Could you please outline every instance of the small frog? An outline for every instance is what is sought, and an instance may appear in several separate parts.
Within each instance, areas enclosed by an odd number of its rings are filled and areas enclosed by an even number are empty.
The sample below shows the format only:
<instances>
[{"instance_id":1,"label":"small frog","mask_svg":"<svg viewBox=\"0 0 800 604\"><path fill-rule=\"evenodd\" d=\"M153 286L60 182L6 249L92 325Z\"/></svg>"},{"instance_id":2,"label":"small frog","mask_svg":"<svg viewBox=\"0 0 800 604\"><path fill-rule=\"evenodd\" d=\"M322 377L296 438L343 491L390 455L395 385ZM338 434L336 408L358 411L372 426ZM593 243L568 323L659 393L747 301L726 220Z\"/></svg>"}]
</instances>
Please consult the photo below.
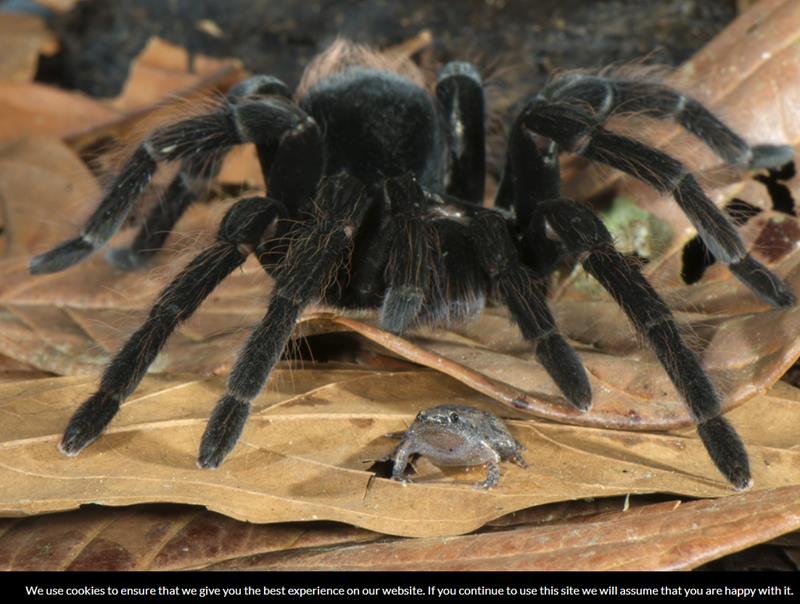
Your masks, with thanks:
<instances>
[{"instance_id":1,"label":"small frog","mask_svg":"<svg viewBox=\"0 0 800 604\"><path fill-rule=\"evenodd\" d=\"M411 457L421 455L428 458L436 465L444 467L455 466L468 466L488 464L488 472L485 480L475 484L476 488L489 489L498 483L500 475L499 461L508 460L524 468L528 465L519 452L525 449L509 432L501 420L493 414L473 407L453 405L442 405L420 412L411 426L403 433L398 433L402 439L392 456L393 462L392 479L407 482L411 481L404 474Z\"/></svg>"}]
</instances>

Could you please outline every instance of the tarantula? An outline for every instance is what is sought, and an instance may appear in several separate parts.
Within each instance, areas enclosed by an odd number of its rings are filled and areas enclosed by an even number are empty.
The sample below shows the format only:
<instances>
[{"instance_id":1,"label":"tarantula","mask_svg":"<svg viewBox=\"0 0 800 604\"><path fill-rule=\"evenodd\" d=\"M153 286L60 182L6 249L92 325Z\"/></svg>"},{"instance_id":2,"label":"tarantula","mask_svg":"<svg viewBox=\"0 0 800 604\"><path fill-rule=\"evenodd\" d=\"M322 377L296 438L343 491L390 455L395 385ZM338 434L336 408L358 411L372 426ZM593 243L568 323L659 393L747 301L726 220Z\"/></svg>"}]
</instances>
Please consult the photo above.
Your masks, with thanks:
<instances>
[{"instance_id":1,"label":"tarantula","mask_svg":"<svg viewBox=\"0 0 800 604\"><path fill-rule=\"evenodd\" d=\"M214 109L156 129L135 149L78 236L33 259L29 269L35 274L64 270L99 248L119 229L161 163L176 162L180 170L128 249L113 250L109 260L122 269L143 265L161 245L183 211L217 173L223 155L236 144L255 143L269 194L241 199L224 215L215 243L201 253L162 291L146 319L104 370L98 390L72 416L59 447L73 456L97 438L138 384L175 327L190 316L219 283L253 252L275 283L266 313L241 349L201 440L198 463L203 468L217 467L238 441L252 402L264 386L305 307L317 301L343 309L378 309L381 327L399 334L415 324L441 325L474 317L490 298L506 305L513 320L569 403L585 412L592 406L590 384L579 357L559 332L546 302L546 277L566 258L573 257L609 292L652 348L688 406L709 455L726 479L740 490L752 484L748 456L734 428L721 415L719 396L693 351L684 343L668 306L643 277L636 263L616 250L609 233L591 208L561 196L558 153L567 152L619 169L674 197L710 250L742 282L775 308L793 305L796 299L784 283L748 254L735 229L680 162L660 150L605 128L608 118L623 111L651 118L675 120L728 163L745 169L781 165L793 158L791 147L778 145L749 145L697 101L659 83L628 78L570 74L554 80L526 102L510 129L506 163L493 208L485 208L485 99L481 75L470 62L448 62L429 88L409 60L388 60L355 44L339 41L310 64L295 95L275 77L257 76L237 84Z\"/></svg>"}]
</instances>

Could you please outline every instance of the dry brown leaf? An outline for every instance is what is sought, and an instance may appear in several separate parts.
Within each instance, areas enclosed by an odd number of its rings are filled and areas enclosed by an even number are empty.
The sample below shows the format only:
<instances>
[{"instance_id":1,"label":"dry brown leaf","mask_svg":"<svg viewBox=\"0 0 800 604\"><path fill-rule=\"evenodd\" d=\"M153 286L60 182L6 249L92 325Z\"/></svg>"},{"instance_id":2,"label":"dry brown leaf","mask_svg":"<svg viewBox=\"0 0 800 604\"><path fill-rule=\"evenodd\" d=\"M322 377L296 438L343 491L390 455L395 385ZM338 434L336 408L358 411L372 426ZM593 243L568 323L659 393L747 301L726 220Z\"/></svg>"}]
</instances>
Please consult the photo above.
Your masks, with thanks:
<instances>
[{"instance_id":1,"label":"dry brown leaf","mask_svg":"<svg viewBox=\"0 0 800 604\"><path fill-rule=\"evenodd\" d=\"M40 377L49 377L48 375L38 371L32 366L6 356L0 355L0 381L7 382L11 382L29 379L36 379Z\"/></svg>"},{"instance_id":2,"label":"dry brown leaf","mask_svg":"<svg viewBox=\"0 0 800 604\"><path fill-rule=\"evenodd\" d=\"M609 513L577 522L441 539L437 538L344 546L266 554L214 565L213 569L259 570L341 570L426 571L603 570L690 570L717 558L797 529L800 524L800 487L792 486L755 492L736 497L709 501L667 502L642 507L626 512Z\"/></svg>"},{"instance_id":3,"label":"dry brown leaf","mask_svg":"<svg viewBox=\"0 0 800 604\"><path fill-rule=\"evenodd\" d=\"M0 141L12 140L25 136L46 136L62 138L72 136L118 119L120 114L101 103L77 92L68 92L42 84L30 82L0 81Z\"/></svg>"},{"instance_id":4,"label":"dry brown leaf","mask_svg":"<svg viewBox=\"0 0 800 604\"><path fill-rule=\"evenodd\" d=\"M261 555L276 552L289 552L343 545L387 540L385 535L339 524L321 522L260 525L239 521L191 506L172 504L149 504L114 509L87 505L77 511L0 520L0 570L179 570L212 568L219 565L229 568L253 568L259 564ZM653 504L652 497L625 496L590 500L564 502L531 508L502 517L490 524L489 531L502 527L509 539L513 539L513 530L527 530L532 525L558 524L566 531L609 512L626 511ZM714 542L715 551L724 550L726 545Z\"/></svg>"},{"instance_id":5,"label":"dry brown leaf","mask_svg":"<svg viewBox=\"0 0 800 604\"><path fill-rule=\"evenodd\" d=\"M676 72L673 82L680 86L687 85L698 92L711 108L722 113L737 128L759 142L768 142L797 144L800 140L800 122L797 115L796 94L798 62L797 25L800 21L800 6L792 0L763 0L724 30Z\"/></svg>"},{"instance_id":6,"label":"dry brown leaf","mask_svg":"<svg viewBox=\"0 0 800 604\"><path fill-rule=\"evenodd\" d=\"M266 552L361 542L379 537L376 533L339 524L322 523L308 524L260 525L241 522L194 507L170 505L152 505L117 509L90 507L73 512L27 518L0 520L0 570L68 570L72 571L123 570L190 570Z\"/></svg>"},{"instance_id":7,"label":"dry brown leaf","mask_svg":"<svg viewBox=\"0 0 800 604\"><path fill-rule=\"evenodd\" d=\"M36 3L54 11L59 12L67 12L75 6L79 0L35 0Z\"/></svg>"},{"instance_id":8,"label":"dry brown leaf","mask_svg":"<svg viewBox=\"0 0 800 604\"><path fill-rule=\"evenodd\" d=\"M74 230L92 209L86 207L86 201L98 197L99 190L95 181L81 160L61 143L53 139L29 137L21 140L0 144L0 206L4 229L0 238L0 255L3 259L14 258L26 258L42 247L74 235ZM8 275L8 270L3 270L4 277Z\"/></svg>"},{"instance_id":9,"label":"dry brown leaf","mask_svg":"<svg viewBox=\"0 0 800 604\"><path fill-rule=\"evenodd\" d=\"M54 54L58 48L58 41L47 29L42 19L33 15L2 12L0 16L0 80L23 82L30 82L35 75L38 62L39 54Z\"/></svg>"},{"instance_id":10,"label":"dry brown leaf","mask_svg":"<svg viewBox=\"0 0 800 604\"><path fill-rule=\"evenodd\" d=\"M110 106L124 113L130 113L148 108L171 97L191 90L208 78L219 78L220 71L242 74L241 62L235 59L222 60L205 57L197 57L192 60L187 50L157 37L151 37L144 48L131 64L130 73L120 95L107 102Z\"/></svg>"},{"instance_id":11,"label":"dry brown leaf","mask_svg":"<svg viewBox=\"0 0 800 604\"><path fill-rule=\"evenodd\" d=\"M191 506L171 504L149 504L114 509L88 505L75 511L30 517L0 520L0 570L179 570L216 568L257 568L264 554L326 548L334 546L387 540L384 535L345 525L323 522L260 525L239 521ZM630 513L637 508L653 505L652 497L627 496L557 503L531 508L504 516L491 523L487 531L502 527L508 539L513 540L516 530L528 531L531 526L559 525L563 531L569 531L604 514L624 510ZM708 545L722 556L732 544L716 541ZM429 546L425 541L418 541L420 549Z\"/></svg>"},{"instance_id":12,"label":"dry brown leaf","mask_svg":"<svg viewBox=\"0 0 800 604\"><path fill-rule=\"evenodd\" d=\"M505 463L499 487L488 492L472 488L485 469L454 469L444 472L422 460L416 484L406 485L372 476L369 463L390 453L397 443L384 435L406 429L419 409L440 402L473 405L508 415L496 402L434 372L416 371L398 373L355 370L290 369L283 366L275 371L265 392L259 397L238 446L218 471L199 470L195 464L197 447L211 407L225 389L222 378L147 378L122 409L104 436L75 459L62 456L55 448L69 415L95 388L95 379L69 377L0 384L0 412L12 419L0 426L0 484L15 486L0 492L0 508L4 515L34 514L72 509L83 503L118 505L164 501L199 504L232 517L261 523L300 520L336 520L384 533L416 536L449 535L471 531L504 514L535 505L568 499L635 493L670 492L700 498L734 493L718 474L693 430L671 434L638 433L555 424L539 420L509 420L510 431L527 447L528 471ZM760 397L730 413L750 451L756 490L800 483L800 454L794 446L800 403L798 398Z\"/></svg>"},{"instance_id":13,"label":"dry brown leaf","mask_svg":"<svg viewBox=\"0 0 800 604\"><path fill-rule=\"evenodd\" d=\"M113 509L92 506L71 512L24 518L0 520L0 569L5 570L254 570L272 567L328 563L334 548L342 552L342 561L354 562L367 548L381 549L395 543L402 558L395 561L407 570L426 570L432 559L449 561L464 545L464 539L427 538L408 542L387 539L380 534L343 525L317 522L263 525L242 522L189 506L160 504ZM504 516L487 527L491 532L502 526L503 543L524 543L515 554L528 549L530 569L578 569L587 557L609 565L609 542L616 541L613 555L623 569L690 569L791 529L797 519L781 515L777 524L758 516L762 505L774 508L787 503L780 489L765 491L734 506L729 504L708 506L697 502L666 501L655 502L645 497L622 497L566 502L536 507ZM508 548L497 546L497 532L472 537L467 562L474 571L505 565ZM650 540L649 551L643 551L641 539L657 518L685 521L687 513L695 516L695 531L681 527ZM560 544L570 535L590 533L606 532L601 540L563 551ZM712 531L714 539L696 539L704 531ZM746 529L730 530L737 519ZM637 524L635 530L620 533ZM346 546L368 544L366 548Z\"/></svg>"}]
</instances>

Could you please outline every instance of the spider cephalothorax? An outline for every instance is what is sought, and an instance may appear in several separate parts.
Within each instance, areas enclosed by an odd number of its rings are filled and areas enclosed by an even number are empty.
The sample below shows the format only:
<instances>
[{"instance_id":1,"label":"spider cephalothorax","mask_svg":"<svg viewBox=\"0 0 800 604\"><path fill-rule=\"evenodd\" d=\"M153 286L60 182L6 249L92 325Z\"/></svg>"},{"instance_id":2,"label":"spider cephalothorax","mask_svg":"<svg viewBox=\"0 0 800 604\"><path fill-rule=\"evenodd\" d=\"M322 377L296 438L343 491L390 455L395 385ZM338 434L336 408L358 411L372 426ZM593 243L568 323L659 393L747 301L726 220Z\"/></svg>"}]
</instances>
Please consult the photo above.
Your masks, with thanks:
<instances>
[{"instance_id":1,"label":"spider cephalothorax","mask_svg":"<svg viewBox=\"0 0 800 604\"><path fill-rule=\"evenodd\" d=\"M749 256L736 231L681 163L661 151L605 128L606 119L622 109L649 117L674 120L701 139L722 159L741 168L779 165L792 159L790 147L773 145L750 146L698 102L657 82L574 74L553 81L527 102L511 127L505 168L493 209L483 208L485 163L484 92L479 72L469 63L447 63L430 91L408 63L382 60L362 48L339 41L312 64L293 100L285 84L266 75L252 78L234 87L216 109L155 130L133 153L78 236L31 261L34 274L63 270L105 244L121 225L161 162L176 162L181 166L162 203L154 208L130 248L114 250L110 260L125 269L141 265L158 249L201 183L215 177L223 154L234 145L255 142L269 194L240 200L225 214L215 243L194 259L161 293L145 321L106 368L97 391L73 415L61 443L62 452L73 456L99 436L137 385L175 327L193 313L206 296L253 252L275 281L267 311L240 352L229 377L227 391L213 411L200 446L199 465L216 468L235 445L255 398L281 355L301 311L316 300L341 308L378 308L382 327L398 333L415 324L441 325L475 316L490 297L504 305L569 403L584 411L591 406L591 387L579 357L559 333L545 299L545 277L566 257L575 257L619 303L639 333L649 342L686 403L713 462L736 488L746 488L751 482L748 456L734 429L721 415L719 396L692 350L683 341L670 310L630 260L617 251L606 228L590 208L560 196L558 153L570 152L629 173L675 198L715 257L728 265L735 276L774 307L793 305L794 296L779 278Z\"/></svg>"}]
</instances>

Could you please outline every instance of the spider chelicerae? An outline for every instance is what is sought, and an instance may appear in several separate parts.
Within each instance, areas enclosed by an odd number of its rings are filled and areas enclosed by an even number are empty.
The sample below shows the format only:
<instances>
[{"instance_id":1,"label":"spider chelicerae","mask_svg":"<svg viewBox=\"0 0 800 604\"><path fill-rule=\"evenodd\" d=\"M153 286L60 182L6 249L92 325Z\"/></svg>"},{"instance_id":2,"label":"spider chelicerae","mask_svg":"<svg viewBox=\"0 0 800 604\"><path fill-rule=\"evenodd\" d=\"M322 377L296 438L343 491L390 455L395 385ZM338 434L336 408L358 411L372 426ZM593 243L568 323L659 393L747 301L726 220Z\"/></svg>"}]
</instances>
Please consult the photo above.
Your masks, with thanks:
<instances>
[{"instance_id":1,"label":"spider chelicerae","mask_svg":"<svg viewBox=\"0 0 800 604\"><path fill-rule=\"evenodd\" d=\"M111 250L109 261L125 270L145 264L160 247L184 210L216 175L226 151L241 143L255 143L269 194L239 200L223 217L215 243L198 255L161 293L146 319L105 369L98 389L72 416L59 447L66 455L75 455L99 436L140 381L170 335L249 254L254 254L275 282L265 316L252 330L229 375L227 390L214 409L200 444L198 464L206 469L218 466L235 445L255 399L282 353L303 310L315 301L345 309L379 309L380 326L397 334L417 324L438 326L475 317L489 299L503 303L544 367L572 406L588 411L592 396L584 365L560 333L546 302L546 277L567 258L574 258L609 292L654 351L686 403L708 453L725 478L739 490L752 484L747 452L732 425L721 416L720 398L695 354L683 341L669 308L631 260L617 251L605 226L588 206L561 196L558 155L565 151L619 169L674 197L716 259L726 263L736 277L775 308L793 305L796 299L783 282L748 254L734 227L708 197L685 166L664 152L604 127L609 118L622 112L678 122L729 164L747 169L780 165L792 160L792 148L780 145L749 145L697 101L655 81L573 74L554 79L526 103L511 127L504 170L492 209L483 206L486 167L484 87L477 68L466 62L448 62L430 87L410 60L390 59L340 39L309 65L294 96L282 81L261 75L237 84L213 109L156 129L135 149L78 236L33 259L31 273L62 271L104 245L121 226L162 162L177 162L179 170L160 203L151 211L130 247Z\"/></svg>"}]
</instances>

